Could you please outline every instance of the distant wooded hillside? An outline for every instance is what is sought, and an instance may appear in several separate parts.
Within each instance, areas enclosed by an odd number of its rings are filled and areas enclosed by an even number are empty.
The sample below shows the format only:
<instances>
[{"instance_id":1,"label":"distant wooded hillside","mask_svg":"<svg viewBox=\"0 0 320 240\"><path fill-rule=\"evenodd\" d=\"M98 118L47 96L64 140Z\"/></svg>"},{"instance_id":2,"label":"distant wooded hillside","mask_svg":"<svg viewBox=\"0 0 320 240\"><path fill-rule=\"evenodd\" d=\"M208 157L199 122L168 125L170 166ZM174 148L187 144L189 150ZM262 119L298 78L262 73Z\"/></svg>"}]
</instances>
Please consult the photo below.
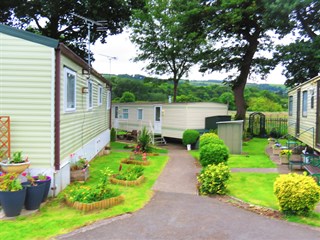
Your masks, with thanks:
<instances>
[{"instance_id":1,"label":"distant wooded hillside","mask_svg":"<svg viewBox=\"0 0 320 240\"><path fill-rule=\"evenodd\" d=\"M113 101L116 102L138 101L159 102L168 102L169 96L172 96L173 89L173 85L170 81L146 77L142 75L105 75L105 77L111 81L113 85ZM229 104L229 110L235 110L234 97L230 87L218 80L200 81L196 81L182 80L179 84L178 91L177 102L219 102ZM248 111L266 111L270 112L287 111L287 91L284 85L268 84L254 84L250 83L246 85L245 96L248 106Z\"/></svg>"}]
</instances>

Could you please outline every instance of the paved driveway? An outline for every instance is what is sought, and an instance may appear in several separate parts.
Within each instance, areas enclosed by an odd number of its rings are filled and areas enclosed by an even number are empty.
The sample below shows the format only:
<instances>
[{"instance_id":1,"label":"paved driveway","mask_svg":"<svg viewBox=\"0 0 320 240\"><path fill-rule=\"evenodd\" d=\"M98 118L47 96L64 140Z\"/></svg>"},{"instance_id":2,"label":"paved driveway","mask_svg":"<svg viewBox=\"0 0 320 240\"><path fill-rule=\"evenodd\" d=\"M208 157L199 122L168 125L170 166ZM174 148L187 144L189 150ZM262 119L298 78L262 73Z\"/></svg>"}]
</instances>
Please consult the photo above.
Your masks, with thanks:
<instances>
[{"instance_id":1,"label":"paved driveway","mask_svg":"<svg viewBox=\"0 0 320 240\"><path fill-rule=\"evenodd\" d=\"M245 210L237 208L212 198L200 196L196 194L196 174L200 169L194 164L194 160L184 149L177 147L170 147L170 160L160 177L154 186L155 195L148 205L138 212L100 221L92 225L77 230L69 234L58 237L64 239L215 239L219 240L230 239L243 239L268 240L275 239L279 240L283 239L298 240L320 239L320 231L317 229L301 225L294 224L283 221L267 218Z\"/></svg>"}]
</instances>

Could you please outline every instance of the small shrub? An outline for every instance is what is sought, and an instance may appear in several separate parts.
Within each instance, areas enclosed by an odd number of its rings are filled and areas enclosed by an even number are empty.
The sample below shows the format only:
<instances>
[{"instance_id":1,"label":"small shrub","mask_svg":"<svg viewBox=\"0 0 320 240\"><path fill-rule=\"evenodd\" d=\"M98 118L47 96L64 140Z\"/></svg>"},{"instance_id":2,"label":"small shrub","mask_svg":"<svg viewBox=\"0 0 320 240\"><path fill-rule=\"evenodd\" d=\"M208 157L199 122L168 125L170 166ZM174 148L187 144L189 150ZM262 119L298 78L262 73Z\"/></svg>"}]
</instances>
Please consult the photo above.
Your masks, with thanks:
<instances>
[{"instance_id":1,"label":"small shrub","mask_svg":"<svg viewBox=\"0 0 320 240\"><path fill-rule=\"evenodd\" d=\"M144 152L148 152L150 150L151 138L150 134L146 127L143 127L143 128L139 136L138 137L138 146L140 150L140 151Z\"/></svg>"},{"instance_id":2,"label":"small shrub","mask_svg":"<svg viewBox=\"0 0 320 240\"><path fill-rule=\"evenodd\" d=\"M197 139L198 141L199 136L199 132L195 130L188 129L183 132L183 134L182 141L184 145L192 144L196 143Z\"/></svg>"},{"instance_id":3,"label":"small shrub","mask_svg":"<svg viewBox=\"0 0 320 240\"><path fill-rule=\"evenodd\" d=\"M114 127L113 129L112 127L111 132L110 134L112 135L110 137L111 139L110 138L111 142L115 142L116 140L116 131Z\"/></svg>"},{"instance_id":4,"label":"small shrub","mask_svg":"<svg viewBox=\"0 0 320 240\"><path fill-rule=\"evenodd\" d=\"M228 160L229 156L229 152L228 148L224 145L220 144L215 144L211 143L205 145L200 148L200 157L199 159L202 166L204 167L210 164L214 164L216 165L222 162L226 162Z\"/></svg>"},{"instance_id":5,"label":"small shrub","mask_svg":"<svg viewBox=\"0 0 320 240\"><path fill-rule=\"evenodd\" d=\"M230 177L230 171L229 167L225 164L221 163L217 165L209 165L203 169L202 170L199 176L197 177L200 185L199 188L200 193L205 195L206 194L217 194L222 195L226 193L227 185L227 183Z\"/></svg>"},{"instance_id":6,"label":"small shrub","mask_svg":"<svg viewBox=\"0 0 320 240\"><path fill-rule=\"evenodd\" d=\"M211 143L216 144L224 144L223 140L219 138L217 134L213 133L207 133L203 134L200 138L200 142L199 146L201 149L201 147Z\"/></svg>"},{"instance_id":7,"label":"small shrub","mask_svg":"<svg viewBox=\"0 0 320 240\"><path fill-rule=\"evenodd\" d=\"M309 176L292 173L293 174L280 175L276 180L274 184L274 192L277 198L280 207L280 211L286 214L299 215L307 216L313 211L320 199L320 187L316 183L313 178Z\"/></svg>"}]
</instances>

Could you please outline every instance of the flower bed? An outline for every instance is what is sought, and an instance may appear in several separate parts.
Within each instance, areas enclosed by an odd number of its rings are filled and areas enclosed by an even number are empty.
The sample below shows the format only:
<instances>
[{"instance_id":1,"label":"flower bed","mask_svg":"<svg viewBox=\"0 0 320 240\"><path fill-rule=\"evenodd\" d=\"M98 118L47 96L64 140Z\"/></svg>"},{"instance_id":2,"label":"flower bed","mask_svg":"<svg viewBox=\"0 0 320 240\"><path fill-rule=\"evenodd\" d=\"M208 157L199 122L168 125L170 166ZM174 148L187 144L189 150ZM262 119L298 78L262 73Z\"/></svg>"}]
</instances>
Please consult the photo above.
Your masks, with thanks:
<instances>
[{"instance_id":1,"label":"flower bed","mask_svg":"<svg viewBox=\"0 0 320 240\"><path fill-rule=\"evenodd\" d=\"M145 166L150 165L150 161L142 161L136 160L124 159L120 162L126 164L132 164L141 165Z\"/></svg>"},{"instance_id":2,"label":"flower bed","mask_svg":"<svg viewBox=\"0 0 320 240\"><path fill-rule=\"evenodd\" d=\"M129 158L125 159L122 160L121 163L130 164L143 165L145 166L150 165L150 161L148 161L147 157L147 153L140 153L135 151L135 152L131 154Z\"/></svg>"},{"instance_id":3,"label":"flower bed","mask_svg":"<svg viewBox=\"0 0 320 240\"><path fill-rule=\"evenodd\" d=\"M138 178L138 179L130 181L117 179L115 176L110 177L110 179L109 179L111 183L115 184L119 184L125 186L137 186L139 185L144 181L145 177L143 175Z\"/></svg>"},{"instance_id":4,"label":"flower bed","mask_svg":"<svg viewBox=\"0 0 320 240\"><path fill-rule=\"evenodd\" d=\"M66 201L67 205L74 208L78 210L87 211L89 211L97 209L104 209L109 208L122 203L124 201L124 197L121 195L119 196L110 198L95 202L89 203L85 203L77 201L73 202L71 202L67 197Z\"/></svg>"}]
</instances>

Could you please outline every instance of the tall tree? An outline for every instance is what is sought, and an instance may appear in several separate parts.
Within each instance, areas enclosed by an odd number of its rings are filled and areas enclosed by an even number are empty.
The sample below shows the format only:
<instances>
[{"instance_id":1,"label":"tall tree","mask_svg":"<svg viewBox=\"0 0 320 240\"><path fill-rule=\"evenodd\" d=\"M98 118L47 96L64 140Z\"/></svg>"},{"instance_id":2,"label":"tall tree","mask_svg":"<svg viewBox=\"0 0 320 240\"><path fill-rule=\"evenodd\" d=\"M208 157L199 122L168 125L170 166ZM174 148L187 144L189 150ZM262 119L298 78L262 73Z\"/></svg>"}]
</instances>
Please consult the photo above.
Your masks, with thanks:
<instances>
[{"instance_id":1,"label":"tall tree","mask_svg":"<svg viewBox=\"0 0 320 240\"><path fill-rule=\"evenodd\" d=\"M235 97L236 113L235 119L245 119L247 105L244 96L244 91L248 78L250 74L262 74L262 77L274 68L273 60L263 56L262 51L270 51L272 47L268 31L273 29L273 24L269 22L266 10L266 5L268 1L260 0L212 0L210 1L204 1L207 6L208 19L207 17L209 43L208 48L205 54L200 71L219 71L223 70L227 72L237 72L233 75L230 75L227 82L231 87Z\"/></svg>"},{"instance_id":2,"label":"tall tree","mask_svg":"<svg viewBox=\"0 0 320 240\"><path fill-rule=\"evenodd\" d=\"M285 45L280 46L276 49L279 51L275 54L275 58L285 67L284 73L287 78L286 83L285 81L286 86L294 86L306 81L311 78L317 76L320 72L320 13L320 4L319 0L280 0L270 5L274 15L281 15L283 22L287 23L286 27L280 26L278 30L283 35L295 33L296 38L295 42Z\"/></svg>"},{"instance_id":3,"label":"tall tree","mask_svg":"<svg viewBox=\"0 0 320 240\"><path fill-rule=\"evenodd\" d=\"M196 58L200 51L200 47L204 42L205 38L198 23L200 22L199 14L201 7L198 0L147 0L146 7L142 10L138 10L134 12L131 24L132 30L131 41L139 47L139 51L135 61L147 61L145 69L150 73L158 75L173 74L169 80L172 80L174 84L173 101L176 102L177 89L179 81L182 77L188 73Z\"/></svg>"},{"instance_id":4,"label":"tall tree","mask_svg":"<svg viewBox=\"0 0 320 240\"><path fill-rule=\"evenodd\" d=\"M83 20L72 15L74 13L96 21L103 20L104 27L103 31L97 31L97 26L93 25L90 41L94 42L100 38L101 42L104 43L107 36L121 33L124 26L128 23L132 9L143 7L143 0L54 0L48 1L46 0L0 0L0 21L6 24L30 31L38 33L42 35L61 40L77 53L83 57L85 56L85 47L83 43L87 37L87 26Z\"/></svg>"}]
</instances>

